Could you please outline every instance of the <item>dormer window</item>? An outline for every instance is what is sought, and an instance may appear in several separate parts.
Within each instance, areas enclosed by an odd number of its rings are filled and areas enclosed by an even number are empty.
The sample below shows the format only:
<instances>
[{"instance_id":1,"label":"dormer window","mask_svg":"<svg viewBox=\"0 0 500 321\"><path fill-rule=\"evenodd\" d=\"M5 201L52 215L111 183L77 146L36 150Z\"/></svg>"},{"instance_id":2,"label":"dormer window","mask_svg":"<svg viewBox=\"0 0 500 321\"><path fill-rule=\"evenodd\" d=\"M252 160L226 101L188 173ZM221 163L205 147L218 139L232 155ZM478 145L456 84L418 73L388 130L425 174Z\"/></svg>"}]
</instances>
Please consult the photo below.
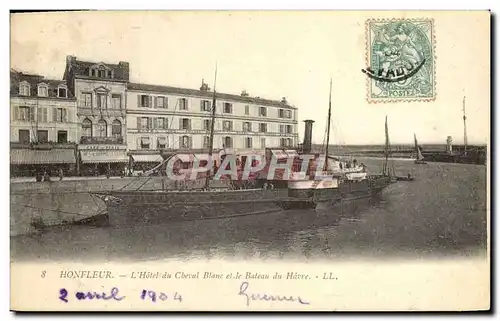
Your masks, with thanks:
<instances>
[{"instance_id":1,"label":"dormer window","mask_svg":"<svg viewBox=\"0 0 500 321\"><path fill-rule=\"evenodd\" d=\"M30 96L30 84L28 82L24 81L25 82L21 82L19 88L19 94L22 96Z\"/></svg>"},{"instance_id":2,"label":"dormer window","mask_svg":"<svg viewBox=\"0 0 500 321\"><path fill-rule=\"evenodd\" d=\"M66 86L62 86L62 85L58 87L57 93L59 98L67 98L67 90Z\"/></svg>"},{"instance_id":3,"label":"dormer window","mask_svg":"<svg viewBox=\"0 0 500 321\"><path fill-rule=\"evenodd\" d=\"M39 97L48 97L48 85L44 83L38 85L38 93L37 93Z\"/></svg>"}]
</instances>

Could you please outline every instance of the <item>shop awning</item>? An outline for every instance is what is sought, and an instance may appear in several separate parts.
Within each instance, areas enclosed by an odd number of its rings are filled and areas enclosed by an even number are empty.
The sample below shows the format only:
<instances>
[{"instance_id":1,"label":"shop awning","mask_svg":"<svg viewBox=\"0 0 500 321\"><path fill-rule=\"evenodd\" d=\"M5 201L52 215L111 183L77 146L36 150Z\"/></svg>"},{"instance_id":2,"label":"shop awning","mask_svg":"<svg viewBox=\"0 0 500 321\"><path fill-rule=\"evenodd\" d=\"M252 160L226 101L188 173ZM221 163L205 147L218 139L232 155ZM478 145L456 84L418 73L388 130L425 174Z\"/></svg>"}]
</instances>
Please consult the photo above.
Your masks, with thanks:
<instances>
[{"instance_id":1,"label":"shop awning","mask_svg":"<svg viewBox=\"0 0 500 321\"><path fill-rule=\"evenodd\" d=\"M129 162L129 158L126 154L124 150L120 151L116 150L91 150L93 151L81 150L80 153L82 163L92 164L99 163L125 163Z\"/></svg>"},{"instance_id":2,"label":"shop awning","mask_svg":"<svg viewBox=\"0 0 500 321\"><path fill-rule=\"evenodd\" d=\"M163 158L159 155L155 154L151 154L149 155L132 155L134 162L142 162L159 163L163 161Z\"/></svg>"},{"instance_id":3,"label":"shop awning","mask_svg":"<svg viewBox=\"0 0 500 321\"><path fill-rule=\"evenodd\" d=\"M158 137L157 142L158 140L158 144L162 145L166 145L167 139L166 141L166 137Z\"/></svg>"},{"instance_id":4,"label":"shop awning","mask_svg":"<svg viewBox=\"0 0 500 321\"><path fill-rule=\"evenodd\" d=\"M24 164L76 164L75 152L74 149L58 149L44 150L22 149L12 149L10 155L10 162L17 165Z\"/></svg>"},{"instance_id":5,"label":"shop awning","mask_svg":"<svg viewBox=\"0 0 500 321\"><path fill-rule=\"evenodd\" d=\"M146 144L144 145L150 144L150 138L148 137L142 137L141 140L142 144Z\"/></svg>"}]
</instances>

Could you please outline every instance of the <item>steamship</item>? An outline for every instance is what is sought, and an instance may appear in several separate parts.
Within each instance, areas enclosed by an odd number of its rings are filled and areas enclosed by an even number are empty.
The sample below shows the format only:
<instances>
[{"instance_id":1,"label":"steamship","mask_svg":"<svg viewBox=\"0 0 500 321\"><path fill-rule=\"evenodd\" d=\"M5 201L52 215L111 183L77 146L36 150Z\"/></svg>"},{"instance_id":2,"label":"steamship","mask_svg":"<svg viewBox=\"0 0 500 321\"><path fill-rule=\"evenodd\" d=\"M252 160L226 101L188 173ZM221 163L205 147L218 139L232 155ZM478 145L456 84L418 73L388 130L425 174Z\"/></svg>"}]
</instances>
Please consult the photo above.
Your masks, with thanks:
<instances>
[{"instance_id":1,"label":"steamship","mask_svg":"<svg viewBox=\"0 0 500 321\"><path fill-rule=\"evenodd\" d=\"M330 99L328 111L328 123L326 152L324 156L317 153L311 153L313 120L307 120L302 150L279 150L267 149L261 160L265 162L264 168L250 177L243 179L242 171L249 158L243 157L237 170L238 178L230 177L227 186L220 188L213 187L213 174L211 170L205 178L205 185L202 189L150 190L116 190L94 193L106 203L110 225L119 226L133 226L137 224L156 224L173 220L190 220L222 218L269 213L269 212L303 208L314 209L319 203L326 203L330 205L367 198L379 193L392 182L390 175L368 175L363 167L358 166L348 168L337 159L329 155L328 151L331 117L331 81L330 83ZM270 164L272 159L286 163L291 157L293 161L291 176L286 178L287 171L276 169L273 178L269 179ZM212 159L216 100L215 82L214 81L209 156ZM145 174L152 175L161 170L178 155L166 155L160 164ZM305 171L305 178L300 178L302 157L309 154L310 160ZM227 157L239 157L233 153L228 153L221 156L221 160ZM187 167L178 160L174 162L174 171L177 166ZM386 121L386 143L388 133ZM320 172L321 178L317 177Z\"/></svg>"}]
</instances>

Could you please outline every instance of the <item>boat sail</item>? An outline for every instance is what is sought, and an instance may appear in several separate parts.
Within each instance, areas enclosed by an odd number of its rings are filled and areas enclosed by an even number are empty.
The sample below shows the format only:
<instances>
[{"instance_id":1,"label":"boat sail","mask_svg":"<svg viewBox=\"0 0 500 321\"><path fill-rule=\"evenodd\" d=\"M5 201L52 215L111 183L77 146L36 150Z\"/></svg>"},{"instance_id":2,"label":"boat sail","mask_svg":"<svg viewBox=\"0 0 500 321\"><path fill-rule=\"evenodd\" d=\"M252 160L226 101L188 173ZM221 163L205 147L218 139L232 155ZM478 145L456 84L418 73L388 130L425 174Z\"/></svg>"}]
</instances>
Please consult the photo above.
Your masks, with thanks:
<instances>
[{"instance_id":1,"label":"boat sail","mask_svg":"<svg viewBox=\"0 0 500 321\"><path fill-rule=\"evenodd\" d=\"M427 164L424 160L424 158L421 152L421 150L418 144L417 137L416 139L416 135L414 132L414 140L415 148L416 158L414 162L416 164Z\"/></svg>"}]
</instances>

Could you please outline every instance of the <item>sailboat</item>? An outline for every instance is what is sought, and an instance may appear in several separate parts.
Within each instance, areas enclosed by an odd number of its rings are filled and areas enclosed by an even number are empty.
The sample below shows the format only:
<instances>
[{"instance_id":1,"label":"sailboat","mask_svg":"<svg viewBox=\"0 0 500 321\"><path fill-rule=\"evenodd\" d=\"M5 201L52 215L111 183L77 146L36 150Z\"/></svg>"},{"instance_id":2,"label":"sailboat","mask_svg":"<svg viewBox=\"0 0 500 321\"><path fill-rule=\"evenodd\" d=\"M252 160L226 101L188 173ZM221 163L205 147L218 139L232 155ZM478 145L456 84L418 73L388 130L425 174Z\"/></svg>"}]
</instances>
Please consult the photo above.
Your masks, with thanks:
<instances>
[{"instance_id":1,"label":"sailboat","mask_svg":"<svg viewBox=\"0 0 500 321\"><path fill-rule=\"evenodd\" d=\"M306 126L306 133L303 146L309 146L301 151L286 151L285 163L292 157L293 166L289 177L284 177L277 171L272 179L268 179L269 163L269 155L277 158L279 151L267 150L266 165L260 173L267 174L256 179L261 185L249 184L244 188L235 189L233 184L217 188L212 187L214 175L211 170L206 177L204 187L200 189L146 190L115 190L93 193L106 203L110 225L119 226L134 226L138 224L156 224L173 220L192 220L224 218L259 214L264 215L268 212L301 208L314 209L320 203L336 203L370 197L380 192L391 183L391 177L386 175L369 175L365 173L353 177L340 168L332 166L329 161L328 146L324 159L321 155L311 153L312 121L310 126ZM212 114L212 123L210 131L209 158L213 156L213 143L216 100L215 80L214 83ZM305 178L300 178L298 174L304 171L301 167L302 157L306 155L312 156L305 171ZM176 155L170 155L150 172L158 171ZM331 118L331 88L328 115L328 123ZM322 177L317 176L318 172L323 172ZM236 180L243 179L239 174ZM236 155L225 155L230 158Z\"/></svg>"},{"instance_id":2,"label":"sailboat","mask_svg":"<svg viewBox=\"0 0 500 321\"><path fill-rule=\"evenodd\" d=\"M415 148L416 158L414 161L415 164L426 164L428 163L423 160L424 158L421 152L421 150L418 144L417 137L416 139L416 135L414 132L414 138Z\"/></svg>"}]
</instances>

